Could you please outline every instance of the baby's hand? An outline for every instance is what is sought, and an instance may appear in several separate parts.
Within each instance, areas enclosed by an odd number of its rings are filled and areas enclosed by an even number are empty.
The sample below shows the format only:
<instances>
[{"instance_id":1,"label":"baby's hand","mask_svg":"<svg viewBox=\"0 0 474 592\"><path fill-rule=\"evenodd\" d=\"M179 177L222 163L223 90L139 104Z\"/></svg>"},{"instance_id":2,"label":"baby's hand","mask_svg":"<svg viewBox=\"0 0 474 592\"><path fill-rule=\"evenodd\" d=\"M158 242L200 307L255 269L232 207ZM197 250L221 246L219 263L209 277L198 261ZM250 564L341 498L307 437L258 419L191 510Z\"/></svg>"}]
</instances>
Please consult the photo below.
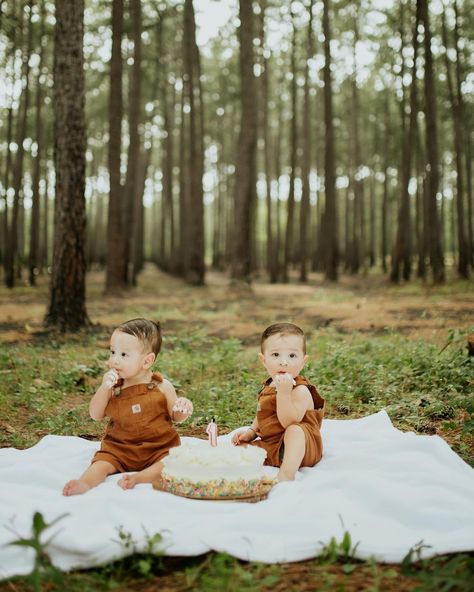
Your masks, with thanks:
<instances>
[{"instance_id":1,"label":"baby's hand","mask_svg":"<svg viewBox=\"0 0 474 592\"><path fill-rule=\"evenodd\" d=\"M244 430L236 433L232 436L231 441L233 445L237 446L241 444L246 444L251 441L252 441L252 435L248 435L249 430Z\"/></svg>"},{"instance_id":2,"label":"baby's hand","mask_svg":"<svg viewBox=\"0 0 474 592\"><path fill-rule=\"evenodd\" d=\"M188 418L193 412L193 406L192 402L188 399L184 397L178 397L172 409L173 412L185 414Z\"/></svg>"},{"instance_id":3,"label":"baby's hand","mask_svg":"<svg viewBox=\"0 0 474 592\"><path fill-rule=\"evenodd\" d=\"M273 379L277 390L281 390L291 392L292 388L296 383L293 377L290 373L277 373Z\"/></svg>"},{"instance_id":4,"label":"baby's hand","mask_svg":"<svg viewBox=\"0 0 474 592\"><path fill-rule=\"evenodd\" d=\"M102 381L102 385L106 387L107 389L111 389L117 382L119 378L119 375L117 371L113 368L106 372L105 374Z\"/></svg>"}]
</instances>

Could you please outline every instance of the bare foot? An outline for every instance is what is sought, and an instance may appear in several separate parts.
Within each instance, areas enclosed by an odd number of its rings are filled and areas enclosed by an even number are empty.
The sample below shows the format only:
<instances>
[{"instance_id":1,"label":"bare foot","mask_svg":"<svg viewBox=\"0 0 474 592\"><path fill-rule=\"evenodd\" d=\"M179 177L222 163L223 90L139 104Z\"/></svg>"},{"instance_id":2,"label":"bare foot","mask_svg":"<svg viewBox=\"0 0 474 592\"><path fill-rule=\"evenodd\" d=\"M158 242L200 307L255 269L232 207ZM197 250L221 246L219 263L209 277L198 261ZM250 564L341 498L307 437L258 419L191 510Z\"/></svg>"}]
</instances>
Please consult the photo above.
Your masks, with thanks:
<instances>
[{"instance_id":1,"label":"bare foot","mask_svg":"<svg viewBox=\"0 0 474 592\"><path fill-rule=\"evenodd\" d=\"M126 474L118 481L118 485L123 489L125 490L134 488L137 483L137 481L135 477L135 475L130 475Z\"/></svg>"},{"instance_id":2,"label":"bare foot","mask_svg":"<svg viewBox=\"0 0 474 592\"><path fill-rule=\"evenodd\" d=\"M76 495L78 494L82 494L86 492L91 488L86 482L79 480L71 480L67 482L63 489L63 495L68 496Z\"/></svg>"}]
</instances>

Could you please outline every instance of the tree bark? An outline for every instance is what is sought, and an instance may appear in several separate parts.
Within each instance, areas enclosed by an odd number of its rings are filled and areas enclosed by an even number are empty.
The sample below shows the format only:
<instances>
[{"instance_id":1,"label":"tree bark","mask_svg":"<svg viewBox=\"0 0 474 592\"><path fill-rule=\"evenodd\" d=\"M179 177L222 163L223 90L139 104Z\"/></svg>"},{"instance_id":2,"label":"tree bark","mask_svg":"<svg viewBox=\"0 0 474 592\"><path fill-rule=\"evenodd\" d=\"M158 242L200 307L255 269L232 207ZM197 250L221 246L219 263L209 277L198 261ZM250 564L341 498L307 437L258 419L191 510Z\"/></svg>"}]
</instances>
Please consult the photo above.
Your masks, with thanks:
<instances>
[{"instance_id":1,"label":"tree bark","mask_svg":"<svg viewBox=\"0 0 474 592\"><path fill-rule=\"evenodd\" d=\"M56 0L55 48L54 53L54 94L55 116L54 125L56 192L53 266L50 287L50 299L45 321L45 325L56 327L61 331L76 331L89 324L85 303L85 239L86 217L84 192L85 188L85 158L86 138L85 129L85 91L83 61L84 0Z\"/></svg>"},{"instance_id":2,"label":"tree bark","mask_svg":"<svg viewBox=\"0 0 474 592\"><path fill-rule=\"evenodd\" d=\"M453 76L451 63L448 56L449 42L446 21L446 10L444 7L442 17L442 35L445 48L444 56L445 60L447 82L453 120L454 143L456 168L456 205L458 260L458 273L461 278L469 278L469 263L468 244L466 234L464 207L464 142L463 99L461 91L461 81L458 72L460 67L456 63L456 88L453 80ZM457 61L459 60L458 43L457 35L456 34L455 45ZM457 28L457 9L455 15L456 22L455 32Z\"/></svg>"},{"instance_id":3,"label":"tree bark","mask_svg":"<svg viewBox=\"0 0 474 592\"><path fill-rule=\"evenodd\" d=\"M250 282L251 264L251 207L254 202L254 196L256 180L256 130L257 126L256 95L253 67L254 63L253 51L254 21L251 0L239 0L239 11L240 25L238 30L240 49L241 117L236 166L235 206L233 244L232 278L236 281Z\"/></svg>"},{"instance_id":4,"label":"tree bark","mask_svg":"<svg viewBox=\"0 0 474 592\"><path fill-rule=\"evenodd\" d=\"M412 230L409 188L412 166L412 155L417 125L417 62L419 45L418 40L418 29L420 21L420 4L417 3L413 36L413 65L411 75L410 98L410 111L408 123L405 127L403 138L400 188L401 192L397 223L397 233L392 256L392 266L390 278L392 282L399 282L401 267L403 268L403 277L407 282L410 278L411 272L412 246L411 242Z\"/></svg>"},{"instance_id":5,"label":"tree bark","mask_svg":"<svg viewBox=\"0 0 474 592\"><path fill-rule=\"evenodd\" d=\"M330 43L331 39L330 16L330 0L324 0L323 17L324 49L325 54L324 77L325 131L326 135L325 154L325 209L323 217L325 275L326 279L333 281L338 280L338 237L336 191L335 180L335 152L332 87Z\"/></svg>"},{"instance_id":6,"label":"tree bark","mask_svg":"<svg viewBox=\"0 0 474 592\"><path fill-rule=\"evenodd\" d=\"M29 282L33 287L36 283L36 273L38 273L39 261L40 212L40 193L39 189L44 137L42 127L43 127L42 116L43 92L41 81L44 51L43 39L45 28L45 1L41 0L40 16L39 58L36 93L35 118L35 129L37 149L33 166L32 193L32 203L30 233L29 256L28 260L29 274Z\"/></svg>"},{"instance_id":7,"label":"tree bark","mask_svg":"<svg viewBox=\"0 0 474 592\"><path fill-rule=\"evenodd\" d=\"M439 159L437 129L437 114L433 59L431 48L431 32L428 0L417 0L420 4L421 17L424 27L424 44L425 66L424 88L425 102L426 134L427 172L428 239L430 263L432 270L434 283L444 283L445 277L444 262L441 244L441 231L437 203L437 196L439 185Z\"/></svg>"},{"instance_id":8,"label":"tree bark","mask_svg":"<svg viewBox=\"0 0 474 592\"><path fill-rule=\"evenodd\" d=\"M204 257L204 212L202 179L203 175L203 138L202 111L200 85L200 66L198 49L196 43L196 29L193 2L192 0L185 0L184 11L184 89L187 110L182 116L188 116L187 135L184 140L188 145L187 157L185 161L185 173L189 179L188 210L186 214L185 236L183 238L186 243L184 277L189 284L200 285L204 283L205 270Z\"/></svg>"},{"instance_id":9,"label":"tree bark","mask_svg":"<svg viewBox=\"0 0 474 592\"><path fill-rule=\"evenodd\" d=\"M307 33L307 43L308 51L305 63L305 68L303 114L303 134L302 143L303 147L302 176L302 189L300 213L300 282L306 282L308 278L308 268L309 250L308 231L310 227L310 184L311 162L311 141L310 137L311 131L310 83L309 68L309 60L312 59L314 52L314 38L312 29L313 23L313 8L314 0L310 0L308 8L309 14L309 19Z\"/></svg>"},{"instance_id":10,"label":"tree bark","mask_svg":"<svg viewBox=\"0 0 474 592\"><path fill-rule=\"evenodd\" d=\"M297 84L296 80L297 76L296 55L297 30L295 21L295 17L290 8L290 12L292 19L293 29L290 66L291 82L290 93L291 101L290 140L289 144L290 156L290 172L289 187L287 203L287 214L285 240L283 271L283 281L288 282L288 268L290 264L294 262L294 238L295 184L298 145L297 132Z\"/></svg>"},{"instance_id":11,"label":"tree bark","mask_svg":"<svg viewBox=\"0 0 474 592\"><path fill-rule=\"evenodd\" d=\"M12 288L15 284L15 279L19 274L19 265L18 256L23 250L23 229L21 225L23 218L20 211L23 207L23 189L24 141L27 131L27 125L30 96L29 78L30 74L29 61L32 49L32 39L33 35L32 18L34 0L29 0L24 3L24 8L29 7L28 16L26 47L23 51L22 63L22 78L26 82L21 96L18 114L16 141L18 147L13 172L13 201L11 221L9 229L9 234L7 242L8 246L5 256L5 280L6 286Z\"/></svg>"},{"instance_id":12,"label":"tree bark","mask_svg":"<svg viewBox=\"0 0 474 592\"><path fill-rule=\"evenodd\" d=\"M141 157L141 142L139 128L141 121L141 110L142 90L141 86L142 76L141 72L142 66L142 11L141 0L130 0L131 28L131 34L133 41L133 64L131 68L129 82L129 142L127 158L127 170L125 186L125 220L127 220L127 230L123 235L125 246L125 255L124 259L125 267L123 271L126 284L134 286L136 279L135 257L137 248L137 237L139 233L140 219L140 209L142 197L138 192Z\"/></svg>"},{"instance_id":13,"label":"tree bark","mask_svg":"<svg viewBox=\"0 0 474 592\"><path fill-rule=\"evenodd\" d=\"M121 46L123 33L123 0L112 0L112 50L110 64L109 111L109 131L108 162L110 186L108 210L107 239L106 292L113 292L126 286L124 271L126 265L123 235L125 231L124 220L123 188L121 181L121 145L123 109L123 98L122 83L123 67Z\"/></svg>"}]
</instances>

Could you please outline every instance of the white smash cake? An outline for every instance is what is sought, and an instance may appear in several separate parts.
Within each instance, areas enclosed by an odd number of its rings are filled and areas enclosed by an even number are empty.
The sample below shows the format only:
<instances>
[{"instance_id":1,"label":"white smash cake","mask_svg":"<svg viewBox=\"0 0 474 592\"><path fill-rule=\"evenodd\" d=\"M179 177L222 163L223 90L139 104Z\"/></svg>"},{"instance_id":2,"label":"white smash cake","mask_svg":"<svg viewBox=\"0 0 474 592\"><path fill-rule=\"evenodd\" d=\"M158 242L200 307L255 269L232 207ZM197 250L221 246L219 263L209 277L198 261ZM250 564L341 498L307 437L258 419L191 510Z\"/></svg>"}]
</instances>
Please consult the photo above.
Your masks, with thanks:
<instances>
[{"instance_id":1,"label":"white smash cake","mask_svg":"<svg viewBox=\"0 0 474 592\"><path fill-rule=\"evenodd\" d=\"M235 446L230 442L219 442L217 446L210 446L206 440L183 443L179 446L171 449L168 456L163 459L164 466L161 477L161 484L159 488L173 494L194 498L221 499L252 498L261 499L266 496L275 481L265 473L263 466L267 451L253 446Z\"/></svg>"}]
</instances>

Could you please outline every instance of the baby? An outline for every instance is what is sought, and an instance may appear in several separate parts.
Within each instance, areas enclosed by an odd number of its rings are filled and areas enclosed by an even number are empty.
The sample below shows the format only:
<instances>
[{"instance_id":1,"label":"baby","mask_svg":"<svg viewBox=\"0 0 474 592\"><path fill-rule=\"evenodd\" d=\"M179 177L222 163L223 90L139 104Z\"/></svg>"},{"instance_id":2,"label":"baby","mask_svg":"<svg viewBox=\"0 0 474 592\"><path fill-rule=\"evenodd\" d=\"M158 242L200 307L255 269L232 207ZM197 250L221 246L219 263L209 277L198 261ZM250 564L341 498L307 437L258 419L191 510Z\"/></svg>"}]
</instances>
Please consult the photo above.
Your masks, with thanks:
<instances>
[{"instance_id":1,"label":"baby","mask_svg":"<svg viewBox=\"0 0 474 592\"><path fill-rule=\"evenodd\" d=\"M324 414L325 403L314 386L299 374L307 361L305 335L299 327L290 323L277 323L267 328L262 334L259 358L269 375L258 395L257 414L249 430L237 432L232 439L234 445L249 444L264 448L268 452L265 464L279 467L278 480L282 481L294 479L296 472L301 466L314 466L322 457L322 443L320 428Z\"/></svg>"},{"instance_id":2,"label":"baby","mask_svg":"<svg viewBox=\"0 0 474 592\"><path fill-rule=\"evenodd\" d=\"M140 317L126 322L117 327L112 334L110 344L109 370L104 375L100 386L90 401L89 412L92 419L100 420L106 417L110 418L104 438L90 465L80 478L67 482L62 493L67 496L84 493L104 481L108 475L133 471L132 475L124 474L118 483L123 489L129 489L140 483L151 483L160 476L163 465L161 461L168 453L171 447L180 445L180 439L171 421L182 422L192 414L193 407L191 401L183 397L178 398L172 384L157 372L153 373L151 369L161 348L162 339L160 324Z\"/></svg>"}]
</instances>

